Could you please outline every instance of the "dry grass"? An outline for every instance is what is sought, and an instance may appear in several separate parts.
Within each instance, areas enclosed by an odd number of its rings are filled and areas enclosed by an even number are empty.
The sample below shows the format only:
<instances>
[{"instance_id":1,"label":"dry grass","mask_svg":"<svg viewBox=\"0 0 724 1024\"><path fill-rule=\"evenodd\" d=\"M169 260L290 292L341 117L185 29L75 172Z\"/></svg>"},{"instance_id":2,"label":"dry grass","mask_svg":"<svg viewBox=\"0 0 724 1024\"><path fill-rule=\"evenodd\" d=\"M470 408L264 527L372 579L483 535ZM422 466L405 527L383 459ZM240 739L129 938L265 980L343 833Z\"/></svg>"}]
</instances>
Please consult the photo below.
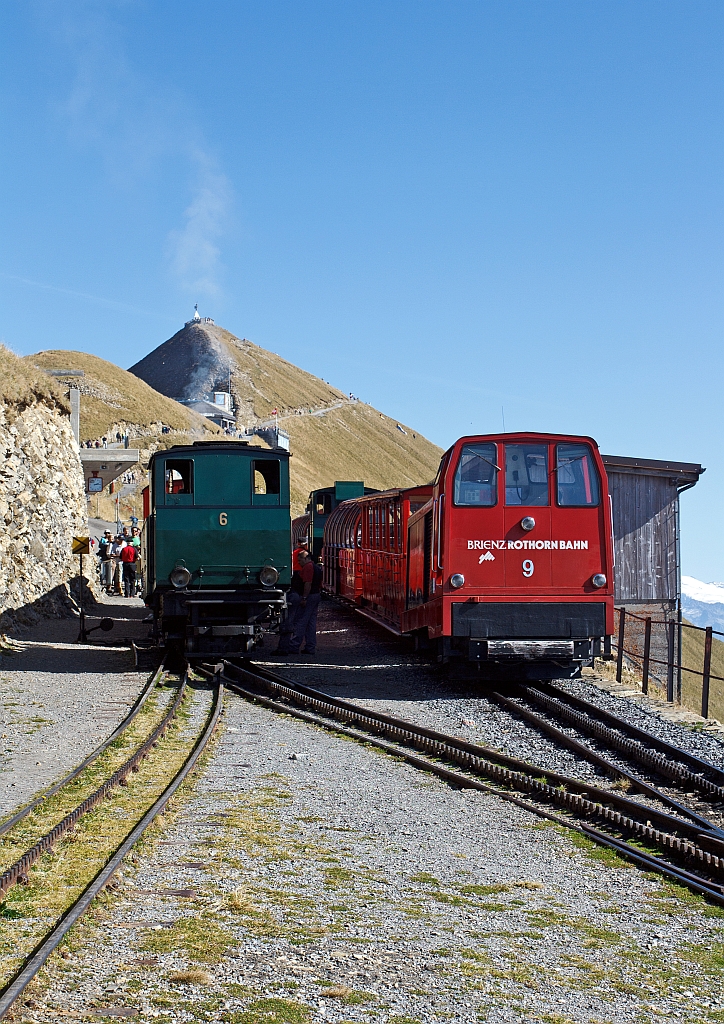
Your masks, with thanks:
<instances>
[{"instance_id":1,"label":"dry grass","mask_svg":"<svg viewBox=\"0 0 724 1024\"><path fill-rule=\"evenodd\" d=\"M398 429L398 421L361 402L351 403L345 394L314 375L247 341L240 341L222 328L212 328L214 335L224 346L236 368L232 373L231 385L240 420L249 426L269 418L274 408L279 410L281 427L290 434L293 457L291 461L292 515L303 513L311 489L332 484L336 480L363 480L367 486L383 489L399 486L413 486L431 481L437 471L442 450L406 424L400 423L406 433ZM294 414L299 409L306 410L306 415ZM339 402L344 403L337 408L328 408Z\"/></svg>"},{"instance_id":2,"label":"dry grass","mask_svg":"<svg viewBox=\"0 0 724 1024\"><path fill-rule=\"evenodd\" d=\"M702 677L699 673L703 671L705 633L701 630L684 627L682 634L682 705L692 711L701 713ZM724 682L712 678L710 684L709 717L724 721ZM714 638L712 647L711 675L724 678L724 642ZM658 665L655 670L663 676L663 682L658 682L653 676L649 681L649 695L665 700L666 694L666 666ZM622 680L624 684L637 688L641 687L641 669L625 663ZM595 663L595 673L609 679L616 679L616 660L604 661L597 659Z\"/></svg>"},{"instance_id":3,"label":"dry grass","mask_svg":"<svg viewBox=\"0 0 724 1024\"><path fill-rule=\"evenodd\" d=\"M6 409L6 414L10 419L29 405L40 402L69 414L70 407L63 388L55 383L53 379L13 353L4 346L0 344L0 400Z\"/></svg>"},{"instance_id":4,"label":"dry grass","mask_svg":"<svg viewBox=\"0 0 724 1024\"><path fill-rule=\"evenodd\" d=\"M169 981L176 984L195 985L208 985L213 984L214 978L209 972L202 969L194 969L192 968L174 973L169 976Z\"/></svg>"},{"instance_id":5,"label":"dry grass","mask_svg":"<svg viewBox=\"0 0 724 1024\"><path fill-rule=\"evenodd\" d=\"M157 392L131 373L99 357L80 352L59 350L48 350L24 358L21 362L52 388L53 380L33 368L81 370L86 374L83 378L72 378L56 387L62 395L70 382L81 389L81 440L94 440L106 435L114 439L118 428L129 427L131 435L167 436L160 433L161 425L170 427L174 431L210 438L220 432L214 424L171 399Z\"/></svg>"},{"instance_id":6,"label":"dry grass","mask_svg":"<svg viewBox=\"0 0 724 1024\"><path fill-rule=\"evenodd\" d=\"M44 800L25 818L0 839L0 872L4 870L93 792L123 764L131 754L156 727L167 712L173 692L160 701L157 691L150 695L135 719L124 733L115 740L97 760L83 770L80 775L54 795ZM10 811L3 818L10 817Z\"/></svg>"}]
</instances>

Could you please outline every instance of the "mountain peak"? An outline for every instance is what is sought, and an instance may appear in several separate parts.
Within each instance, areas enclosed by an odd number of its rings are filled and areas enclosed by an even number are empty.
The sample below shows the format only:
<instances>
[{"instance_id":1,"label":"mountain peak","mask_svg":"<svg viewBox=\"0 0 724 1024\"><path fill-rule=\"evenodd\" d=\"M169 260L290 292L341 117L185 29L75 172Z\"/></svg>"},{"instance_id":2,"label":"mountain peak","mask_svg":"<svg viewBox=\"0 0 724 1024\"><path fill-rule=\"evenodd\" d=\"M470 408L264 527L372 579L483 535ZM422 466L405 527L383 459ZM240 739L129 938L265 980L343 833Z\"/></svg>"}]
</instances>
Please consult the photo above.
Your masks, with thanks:
<instances>
[{"instance_id":1,"label":"mountain peak","mask_svg":"<svg viewBox=\"0 0 724 1024\"><path fill-rule=\"evenodd\" d=\"M240 339L208 318L199 317L197 308L195 318L186 323L182 329L130 368L130 372L163 394L180 401L207 400L214 391L230 391L233 397L238 421L244 425L252 425L271 416L273 409L289 412L298 408L313 409L326 407L346 397L342 392L316 377L246 339Z\"/></svg>"}]
</instances>

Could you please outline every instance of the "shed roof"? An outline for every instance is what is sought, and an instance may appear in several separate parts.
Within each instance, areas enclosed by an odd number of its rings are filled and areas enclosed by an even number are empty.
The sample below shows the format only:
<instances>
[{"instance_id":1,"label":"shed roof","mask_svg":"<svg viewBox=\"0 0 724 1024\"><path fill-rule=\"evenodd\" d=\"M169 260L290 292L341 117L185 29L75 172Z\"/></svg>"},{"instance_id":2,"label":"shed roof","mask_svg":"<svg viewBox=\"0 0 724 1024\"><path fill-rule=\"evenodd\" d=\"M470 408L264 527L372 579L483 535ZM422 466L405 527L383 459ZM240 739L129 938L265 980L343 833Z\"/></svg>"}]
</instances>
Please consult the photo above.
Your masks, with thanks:
<instances>
[{"instance_id":1,"label":"shed roof","mask_svg":"<svg viewBox=\"0 0 724 1024\"><path fill-rule=\"evenodd\" d=\"M605 455L601 455L603 462L608 472L623 473L638 475L666 477L670 479L672 487L696 483L706 469L699 464L675 462L664 460L657 460Z\"/></svg>"}]
</instances>

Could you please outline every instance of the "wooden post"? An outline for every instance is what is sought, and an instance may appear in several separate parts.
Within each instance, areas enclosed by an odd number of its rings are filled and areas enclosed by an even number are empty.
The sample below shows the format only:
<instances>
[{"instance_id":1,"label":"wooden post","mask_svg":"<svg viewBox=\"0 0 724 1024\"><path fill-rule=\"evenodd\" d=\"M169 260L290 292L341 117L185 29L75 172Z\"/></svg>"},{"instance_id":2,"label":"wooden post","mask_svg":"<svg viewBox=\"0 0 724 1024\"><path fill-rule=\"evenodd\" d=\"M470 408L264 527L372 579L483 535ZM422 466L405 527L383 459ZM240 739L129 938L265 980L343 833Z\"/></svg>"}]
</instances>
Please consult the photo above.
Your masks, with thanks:
<instances>
[{"instance_id":1,"label":"wooden post","mask_svg":"<svg viewBox=\"0 0 724 1024\"><path fill-rule=\"evenodd\" d=\"M83 554L90 554L90 544L89 537L72 537L72 553L79 555L80 590L79 595L79 634L76 641L85 643L87 640L87 632L85 624L85 612L83 600Z\"/></svg>"},{"instance_id":2,"label":"wooden post","mask_svg":"<svg viewBox=\"0 0 724 1024\"><path fill-rule=\"evenodd\" d=\"M624 652L625 626L625 607L619 608L619 622L618 641L617 660L616 681L621 684L622 681L623 664Z\"/></svg>"},{"instance_id":3,"label":"wooden post","mask_svg":"<svg viewBox=\"0 0 724 1024\"><path fill-rule=\"evenodd\" d=\"M713 627L706 627L704 654L701 714L703 718L708 719L711 662L713 631Z\"/></svg>"},{"instance_id":4,"label":"wooden post","mask_svg":"<svg viewBox=\"0 0 724 1024\"><path fill-rule=\"evenodd\" d=\"M668 626L669 631L668 640L667 688L667 701L673 703L675 698L674 689L675 657L675 638L676 624L672 619Z\"/></svg>"},{"instance_id":5,"label":"wooden post","mask_svg":"<svg viewBox=\"0 0 724 1024\"><path fill-rule=\"evenodd\" d=\"M645 621L644 649L643 656L642 691L645 695L648 693L651 636L652 621L651 617L647 617Z\"/></svg>"}]
</instances>

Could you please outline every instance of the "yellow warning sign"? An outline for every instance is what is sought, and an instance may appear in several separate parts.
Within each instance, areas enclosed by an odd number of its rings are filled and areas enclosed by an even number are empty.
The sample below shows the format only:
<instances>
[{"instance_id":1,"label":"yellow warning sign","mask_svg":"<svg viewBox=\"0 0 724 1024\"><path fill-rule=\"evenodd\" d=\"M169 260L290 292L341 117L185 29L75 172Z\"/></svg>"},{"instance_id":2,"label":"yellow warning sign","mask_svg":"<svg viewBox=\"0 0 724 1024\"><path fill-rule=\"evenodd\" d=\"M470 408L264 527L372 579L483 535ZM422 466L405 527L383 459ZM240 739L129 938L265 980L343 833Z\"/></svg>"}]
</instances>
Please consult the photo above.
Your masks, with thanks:
<instances>
[{"instance_id":1,"label":"yellow warning sign","mask_svg":"<svg viewBox=\"0 0 724 1024\"><path fill-rule=\"evenodd\" d=\"M72 554L90 554L90 546L89 537L75 536L72 540Z\"/></svg>"}]
</instances>

